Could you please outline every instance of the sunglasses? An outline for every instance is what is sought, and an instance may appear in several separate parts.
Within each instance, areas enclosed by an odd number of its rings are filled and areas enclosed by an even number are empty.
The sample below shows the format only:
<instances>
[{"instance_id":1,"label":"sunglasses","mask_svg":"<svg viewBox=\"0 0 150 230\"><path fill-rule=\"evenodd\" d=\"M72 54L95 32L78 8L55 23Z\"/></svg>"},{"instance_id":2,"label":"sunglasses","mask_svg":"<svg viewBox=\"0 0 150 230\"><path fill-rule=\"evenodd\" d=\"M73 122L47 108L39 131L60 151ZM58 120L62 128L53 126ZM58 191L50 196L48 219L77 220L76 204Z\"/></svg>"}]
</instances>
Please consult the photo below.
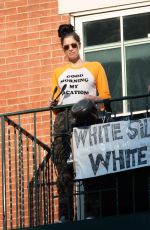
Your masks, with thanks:
<instances>
[{"instance_id":1,"label":"sunglasses","mask_svg":"<svg viewBox=\"0 0 150 230\"><path fill-rule=\"evenodd\" d=\"M78 47L77 43L73 43L69 45L64 45L63 48L65 51L69 50L69 48L70 46L75 49L76 48Z\"/></svg>"}]
</instances>

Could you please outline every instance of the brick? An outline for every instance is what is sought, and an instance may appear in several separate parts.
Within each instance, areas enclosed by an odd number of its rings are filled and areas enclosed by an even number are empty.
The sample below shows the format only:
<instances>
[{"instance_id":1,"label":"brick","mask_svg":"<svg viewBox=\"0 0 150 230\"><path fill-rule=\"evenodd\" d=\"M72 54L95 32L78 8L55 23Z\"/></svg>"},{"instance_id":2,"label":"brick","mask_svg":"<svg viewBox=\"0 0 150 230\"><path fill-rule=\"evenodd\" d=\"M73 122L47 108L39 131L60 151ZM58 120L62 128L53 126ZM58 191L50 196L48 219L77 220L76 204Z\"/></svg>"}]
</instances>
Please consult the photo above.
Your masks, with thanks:
<instances>
[{"instance_id":1,"label":"brick","mask_svg":"<svg viewBox=\"0 0 150 230\"><path fill-rule=\"evenodd\" d=\"M17 69L17 64L10 64L12 65L7 66L9 65L0 65L0 70L2 73L2 71L15 70Z\"/></svg>"},{"instance_id":2,"label":"brick","mask_svg":"<svg viewBox=\"0 0 150 230\"><path fill-rule=\"evenodd\" d=\"M17 50L7 50L3 51L0 51L0 57L6 57L4 58L17 55Z\"/></svg>"},{"instance_id":3,"label":"brick","mask_svg":"<svg viewBox=\"0 0 150 230\"><path fill-rule=\"evenodd\" d=\"M33 12L29 12L29 18L36 18L46 16L50 15L49 14L49 10L45 9L47 10L41 10Z\"/></svg>"},{"instance_id":4,"label":"brick","mask_svg":"<svg viewBox=\"0 0 150 230\"><path fill-rule=\"evenodd\" d=\"M18 82L18 78L15 76L16 77L8 78L8 77L4 79L0 79L0 85L9 85L13 83L11 82L17 83Z\"/></svg>"},{"instance_id":5,"label":"brick","mask_svg":"<svg viewBox=\"0 0 150 230\"><path fill-rule=\"evenodd\" d=\"M19 28L22 27L28 27L30 25L30 21L27 19L19 21L16 22L18 28L19 26Z\"/></svg>"},{"instance_id":6,"label":"brick","mask_svg":"<svg viewBox=\"0 0 150 230\"><path fill-rule=\"evenodd\" d=\"M46 23L50 23L51 26L51 18L48 16L45 17L41 17L40 20L39 18L40 24Z\"/></svg>"},{"instance_id":7,"label":"brick","mask_svg":"<svg viewBox=\"0 0 150 230\"><path fill-rule=\"evenodd\" d=\"M28 41L29 45L29 47L38 46L40 44L40 40L38 39L33 39L35 40L30 40Z\"/></svg>"},{"instance_id":8,"label":"brick","mask_svg":"<svg viewBox=\"0 0 150 230\"><path fill-rule=\"evenodd\" d=\"M14 7L15 8L5 9L0 8L0 16L13 15L15 15L17 12L16 8Z\"/></svg>"},{"instance_id":9,"label":"brick","mask_svg":"<svg viewBox=\"0 0 150 230\"><path fill-rule=\"evenodd\" d=\"M2 92L2 94L0 91L0 100L5 99L6 101L7 97L7 93Z\"/></svg>"},{"instance_id":10,"label":"brick","mask_svg":"<svg viewBox=\"0 0 150 230\"><path fill-rule=\"evenodd\" d=\"M6 96L8 99L12 98L16 98L20 95L17 94L19 93L15 91L16 92L8 92L7 91Z\"/></svg>"},{"instance_id":11,"label":"brick","mask_svg":"<svg viewBox=\"0 0 150 230\"><path fill-rule=\"evenodd\" d=\"M43 38L43 37L50 37L50 39L51 39L51 31L40 31L39 35L40 35L40 38ZM51 41L51 40L50 41Z\"/></svg>"},{"instance_id":12,"label":"brick","mask_svg":"<svg viewBox=\"0 0 150 230\"><path fill-rule=\"evenodd\" d=\"M5 38L5 42L8 43L12 42L15 43L16 41L16 35L12 35L14 36L8 36Z\"/></svg>"},{"instance_id":13,"label":"brick","mask_svg":"<svg viewBox=\"0 0 150 230\"><path fill-rule=\"evenodd\" d=\"M0 99L2 103L0 103L0 113L11 112L36 108L47 107L49 103L49 99L51 94L51 76L55 67L64 64L66 61L60 44L60 40L57 35L57 30L60 23L65 23L69 21L69 16L65 15L58 15L58 0L1 0L0 3L0 81ZM45 143L49 144L49 112L41 113L43 112L37 114L37 133L39 138ZM21 115L21 125L26 128L29 132L33 133L33 114L28 114L26 115ZM7 158L7 171L7 189L8 213L9 211L9 196L8 157ZM24 176L25 188L27 188L26 184L27 182L26 159L24 153ZM32 181L33 160L31 156L30 163L30 178ZM16 221L15 212L15 206L13 203L13 227L15 228ZM13 193L13 200L15 203L15 183L12 183ZM26 224L28 220L28 210L25 208L25 218ZM27 200L28 200L26 189L25 192L25 207L28 206ZM12 167L14 167L15 159L13 155L12 156ZM7 215L8 227L9 229L10 215ZM14 169L12 169L12 179L15 180L14 173ZM29 150L32 152L31 140L30 142ZM55 210L55 216L59 216L57 210ZM2 210L1 203L0 204L0 214ZM18 119L11 117L11 118L16 120L18 123ZM6 143L6 149L8 152L8 146ZM1 193L0 195L0 202L2 201ZM58 202L54 202L57 208ZM11 128L12 135L13 137L13 129ZM0 180L0 190L2 185ZM46 123L47 127L43 129ZM0 221L0 227L3 225ZM14 150L12 146L12 154ZM23 150L25 154L25 146ZM42 159L43 152L41 156ZM13 146L12 141L11 144Z\"/></svg>"},{"instance_id":14,"label":"brick","mask_svg":"<svg viewBox=\"0 0 150 230\"><path fill-rule=\"evenodd\" d=\"M5 2L5 6L6 8L10 8L20 6L27 5L28 1L29 0L20 0L22 1L18 0L14 1L10 0Z\"/></svg>"},{"instance_id":15,"label":"brick","mask_svg":"<svg viewBox=\"0 0 150 230\"><path fill-rule=\"evenodd\" d=\"M19 7L17 9L18 13L28 12L37 11L39 10L39 4L34 4L36 5L30 5Z\"/></svg>"},{"instance_id":16,"label":"brick","mask_svg":"<svg viewBox=\"0 0 150 230\"><path fill-rule=\"evenodd\" d=\"M30 25L36 25L40 24L40 18L30 18L29 23L30 21Z\"/></svg>"},{"instance_id":17,"label":"brick","mask_svg":"<svg viewBox=\"0 0 150 230\"><path fill-rule=\"evenodd\" d=\"M53 22L51 23L51 27L53 30L57 30L60 24L60 22ZM61 21L61 23L62 23L62 22Z\"/></svg>"},{"instance_id":18,"label":"brick","mask_svg":"<svg viewBox=\"0 0 150 230\"><path fill-rule=\"evenodd\" d=\"M51 31L51 24L50 23L46 23L44 24L40 24L38 27L38 28L40 32L43 31L50 31L51 33L50 29Z\"/></svg>"},{"instance_id":19,"label":"brick","mask_svg":"<svg viewBox=\"0 0 150 230\"><path fill-rule=\"evenodd\" d=\"M26 54L37 53L39 52L39 47L37 46L35 47L28 47L20 49L18 49L18 55Z\"/></svg>"},{"instance_id":20,"label":"brick","mask_svg":"<svg viewBox=\"0 0 150 230\"><path fill-rule=\"evenodd\" d=\"M37 73L37 75L40 71L41 73L41 67L31 67L29 70L29 74L32 74L30 75L35 74Z\"/></svg>"},{"instance_id":21,"label":"brick","mask_svg":"<svg viewBox=\"0 0 150 230\"><path fill-rule=\"evenodd\" d=\"M7 64L14 63L20 63L20 64L25 61L28 61L28 55L23 55L19 56L15 55L17 56L11 56L6 58L6 62Z\"/></svg>"},{"instance_id":22,"label":"brick","mask_svg":"<svg viewBox=\"0 0 150 230\"><path fill-rule=\"evenodd\" d=\"M5 6L5 2L0 2L0 9L3 9Z\"/></svg>"},{"instance_id":23,"label":"brick","mask_svg":"<svg viewBox=\"0 0 150 230\"><path fill-rule=\"evenodd\" d=\"M34 82L36 78L37 81L41 80L41 74L39 73L37 74L35 74L29 75L29 82Z\"/></svg>"},{"instance_id":24,"label":"brick","mask_svg":"<svg viewBox=\"0 0 150 230\"><path fill-rule=\"evenodd\" d=\"M16 42L8 43L7 45L7 49L18 49L24 47L28 47L28 41L22 41L20 42Z\"/></svg>"},{"instance_id":25,"label":"brick","mask_svg":"<svg viewBox=\"0 0 150 230\"><path fill-rule=\"evenodd\" d=\"M31 5L37 4L41 2L41 0L28 0L28 4Z\"/></svg>"},{"instance_id":26,"label":"brick","mask_svg":"<svg viewBox=\"0 0 150 230\"><path fill-rule=\"evenodd\" d=\"M5 23L5 26L6 30L11 29L16 29L17 27L17 22L15 21L13 22L9 22ZM9 34L9 36L10 36L10 35ZM12 35L11 34L11 36L12 36Z\"/></svg>"},{"instance_id":27,"label":"brick","mask_svg":"<svg viewBox=\"0 0 150 230\"><path fill-rule=\"evenodd\" d=\"M11 77L12 77L15 76L13 77L18 76L26 76L28 73L28 69L18 69L20 70L16 70L8 71L7 74L8 78Z\"/></svg>"},{"instance_id":28,"label":"brick","mask_svg":"<svg viewBox=\"0 0 150 230\"><path fill-rule=\"evenodd\" d=\"M50 11L51 16L52 15L56 15L58 13L58 9L56 8L51 8Z\"/></svg>"},{"instance_id":29,"label":"brick","mask_svg":"<svg viewBox=\"0 0 150 230\"><path fill-rule=\"evenodd\" d=\"M53 57L51 60L51 64L63 63L63 57L61 56L57 57Z\"/></svg>"},{"instance_id":30,"label":"brick","mask_svg":"<svg viewBox=\"0 0 150 230\"><path fill-rule=\"evenodd\" d=\"M53 58L58 57L60 56L61 58L64 54L62 50L63 49L59 50L53 50L52 53L52 57L55 57Z\"/></svg>"},{"instance_id":31,"label":"brick","mask_svg":"<svg viewBox=\"0 0 150 230\"><path fill-rule=\"evenodd\" d=\"M51 64L51 59L42 59L41 61L41 65L44 66Z\"/></svg>"},{"instance_id":32,"label":"brick","mask_svg":"<svg viewBox=\"0 0 150 230\"><path fill-rule=\"evenodd\" d=\"M30 96L32 96L39 95L41 92L41 88L39 87L33 89L29 89Z\"/></svg>"},{"instance_id":33,"label":"brick","mask_svg":"<svg viewBox=\"0 0 150 230\"><path fill-rule=\"evenodd\" d=\"M5 32L6 31L0 31L0 39L3 38L5 38L6 37Z\"/></svg>"},{"instance_id":34,"label":"brick","mask_svg":"<svg viewBox=\"0 0 150 230\"><path fill-rule=\"evenodd\" d=\"M6 22L15 21L23 20L28 18L28 13L21 13L23 14L19 14L6 16Z\"/></svg>"},{"instance_id":35,"label":"brick","mask_svg":"<svg viewBox=\"0 0 150 230\"><path fill-rule=\"evenodd\" d=\"M43 72L41 77L42 81L44 79L49 79L50 81L50 76L52 75L52 71L48 71L50 72L44 72L46 73Z\"/></svg>"},{"instance_id":36,"label":"brick","mask_svg":"<svg viewBox=\"0 0 150 230\"><path fill-rule=\"evenodd\" d=\"M27 104L29 101L29 97L22 97L18 98L8 99L8 105L22 104Z\"/></svg>"},{"instance_id":37,"label":"brick","mask_svg":"<svg viewBox=\"0 0 150 230\"><path fill-rule=\"evenodd\" d=\"M1 16L0 19L0 24L3 24L5 21L5 17Z\"/></svg>"},{"instance_id":38,"label":"brick","mask_svg":"<svg viewBox=\"0 0 150 230\"><path fill-rule=\"evenodd\" d=\"M47 94L41 94L43 95L36 94L38 95L31 95L30 97L30 101L34 102L35 101L39 102L37 101L43 101L44 100L44 96L48 97L47 96Z\"/></svg>"},{"instance_id":39,"label":"brick","mask_svg":"<svg viewBox=\"0 0 150 230\"><path fill-rule=\"evenodd\" d=\"M35 33L22 34L18 35L17 38L18 41L25 40L35 39L39 38L40 33L38 32L33 32ZM28 30L28 32L29 32L29 31Z\"/></svg>"},{"instance_id":40,"label":"brick","mask_svg":"<svg viewBox=\"0 0 150 230\"><path fill-rule=\"evenodd\" d=\"M48 93L49 95L50 91L50 86L48 87L42 87L41 89L41 93Z\"/></svg>"},{"instance_id":41,"label":"brick","mask_svg":"<svg viewBox=\"0 0 150 230\"><path fill-rule=\"evenodd\" d=\"M6 59L4 58L0 58L0 65L2 65L6 63Z\"/></svg>"},{"instance_id":42,"label":"brick","mask_svg":"<svg viewBox=\"0 0 150 230\"><path fill-rule=\"evenodd\" d=\"M41 102L40 101L36 102L38 101L34 102L30 102L29 101L28 106L30 109L35 108L41 108Z\"/></svg>"},{"instance_id":43,"label":"brick","mask_svg":"<svg viewBox=\"0 0 150 230\"><path fill-rule=\"evenodd\" d=\"M52 64L50 63L49 65L43 66L42 65L41 69L43 75L43 72L51 72L52 70Z\"/></svg>"},{"instance_id":44,"label":"brick","mask_svg":"<svg viewBox=\"0 0 150 230\"><path fill-rule=\"evenodd\" d=\"M36 67L40 66L40 61L36 60L37 61L32 61L20 63L18 63L18 69L25 68L29 68Z\"/></svg>"},{"instance_id":45,"label":"brick","mask_svg":"<svg viewBox=\"0 0 150 230\"><path fill-rule=\"evenodd\" d=\"M43 59L50 58L51 56L51 51L47 51L49 52L43 52L35 54L30 54L29 56L29 60Z\"/></svg>"},{"instance_id":46,"label":"brick","mask_svg":"<svg viewBox=\"0 0 150 230\"><path fill-rule=\"evenodd\" d=\"M50 53L51 49L51 45L49 44L47 45L41 45L39 48L40 53L41 52L45 51Z\"/></svg>"},{"instance_id":47,"label":"brick","mask_svg":"<svg viewBox=\"0 0 150 230\"><path fill-rule=\"evenodd\" d=\"M7 104L7 100L5 99L0 99L0 105L2 106L6 106Z\"/></svg>"},{"instance_id":48,"label":"brick","mask_svg":"<svg viewBox=\"0 0 150 230\"><path fill-rule=\"evenodd\" d=\"M28 83L25 83L21 84L12 84L7 86L7 91L9 92L13 92L14 91L23 89L28 88Z\"/></svg>"},{"instance_id":49,"label":"brick","mask_svg":"<svg viewBox=\"0 0 150 230\"><path fill-rule=\"evenodd\" d=\"M49 9L53 8L51 2L53 1L49 2L51 1L43 2L44 1L40 2L39 6L41 10L42 9ZM56 6L57 5L53 6L56 7Z\"/></svg>"}]
</instances>

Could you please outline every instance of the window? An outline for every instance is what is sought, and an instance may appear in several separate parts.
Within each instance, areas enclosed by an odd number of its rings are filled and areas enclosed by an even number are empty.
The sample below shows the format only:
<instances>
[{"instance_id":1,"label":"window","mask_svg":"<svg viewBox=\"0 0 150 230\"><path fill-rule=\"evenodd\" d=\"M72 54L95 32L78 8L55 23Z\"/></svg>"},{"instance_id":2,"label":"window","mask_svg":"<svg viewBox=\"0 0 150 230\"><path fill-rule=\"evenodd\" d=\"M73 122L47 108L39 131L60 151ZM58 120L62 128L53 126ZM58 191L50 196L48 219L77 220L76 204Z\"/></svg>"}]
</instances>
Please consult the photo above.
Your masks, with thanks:
<instances>
[{"instance_id":1,"label":"window","mask_svg":"<svg viewBox=\"0 0 150 230\"><path fill-rule=\"evenodd\" d=\"M110 88L111 94L113 98L117 98L123 96L131 96L135 95L146 94L150 83L150 9L147 8L146 10L138 9L138 11L132 10L108 13L93 16L82 17L81 23L83 40L83 56L85 60L90 61L97 61L101 62L105 70L107 75ZM113 110L118 113L134 111L141 110L146 108L146 103L145 99L138 99L138 103L135 99L131 105L130 101L122 102L114 104Z\"/></svg>"}]
</instances>

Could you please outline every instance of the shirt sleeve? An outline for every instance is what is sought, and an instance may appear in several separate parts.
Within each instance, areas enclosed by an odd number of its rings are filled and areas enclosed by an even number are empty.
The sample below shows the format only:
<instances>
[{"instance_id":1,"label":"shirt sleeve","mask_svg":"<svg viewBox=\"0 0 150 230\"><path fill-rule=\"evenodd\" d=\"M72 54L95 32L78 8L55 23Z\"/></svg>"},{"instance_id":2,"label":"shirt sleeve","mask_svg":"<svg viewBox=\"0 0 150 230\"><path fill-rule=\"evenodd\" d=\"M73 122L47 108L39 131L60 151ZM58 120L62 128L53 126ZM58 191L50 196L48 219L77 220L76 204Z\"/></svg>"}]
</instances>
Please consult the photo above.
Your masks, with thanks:
<instances>
[{"instance_id":1,"label":"shirt sleeve","mask_svg":"<svg viewBox=\"0 0 150 230\"><path fill-rule=\"evenodd\" d=\"M57 86L57 90L55 94L54 99L56 98L60 91L60 89L58 85L58 81L57 72L55 69L52 75L52 85L51 90L51 94L52 96L55 89L56 85Z\"/></svg>"},{"instance_id":2,"label":"shirt sleeve","mask_svg":"<svg viewBox=\"0 0 150 230\"><path fill-rule=\"evenodd\" d=\"M100 63L98 63L98 70L97 74L96 83L97 90L101 99L107 99L111 98L109 87L107 77L104 69Z\"/></svg>"}]
</instances>

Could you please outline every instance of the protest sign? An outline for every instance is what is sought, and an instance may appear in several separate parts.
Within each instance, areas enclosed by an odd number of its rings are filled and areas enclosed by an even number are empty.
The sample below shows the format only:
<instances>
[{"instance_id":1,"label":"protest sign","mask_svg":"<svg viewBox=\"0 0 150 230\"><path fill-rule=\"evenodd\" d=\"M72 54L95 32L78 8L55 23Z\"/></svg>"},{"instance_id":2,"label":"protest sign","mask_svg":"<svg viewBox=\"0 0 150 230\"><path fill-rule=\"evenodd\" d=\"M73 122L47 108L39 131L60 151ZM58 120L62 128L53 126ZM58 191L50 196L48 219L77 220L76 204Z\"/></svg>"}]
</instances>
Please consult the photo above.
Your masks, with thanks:
<instances>
[{"instance_id":1,"label":"protest sign","mask_svg":"<svg viewBox=\"0 0 150 230\"><path fill-rule=\"evenodd\" d=\"M143 119L135 120L119 121L107 123L99 124L83 127L73 128L73 144L74 162L76 175L76 179L80 179L94 177L103 175L137 168L141 167L145 167L150 165L150 118L145 118Z\"/></svg>"}]
</instances>

